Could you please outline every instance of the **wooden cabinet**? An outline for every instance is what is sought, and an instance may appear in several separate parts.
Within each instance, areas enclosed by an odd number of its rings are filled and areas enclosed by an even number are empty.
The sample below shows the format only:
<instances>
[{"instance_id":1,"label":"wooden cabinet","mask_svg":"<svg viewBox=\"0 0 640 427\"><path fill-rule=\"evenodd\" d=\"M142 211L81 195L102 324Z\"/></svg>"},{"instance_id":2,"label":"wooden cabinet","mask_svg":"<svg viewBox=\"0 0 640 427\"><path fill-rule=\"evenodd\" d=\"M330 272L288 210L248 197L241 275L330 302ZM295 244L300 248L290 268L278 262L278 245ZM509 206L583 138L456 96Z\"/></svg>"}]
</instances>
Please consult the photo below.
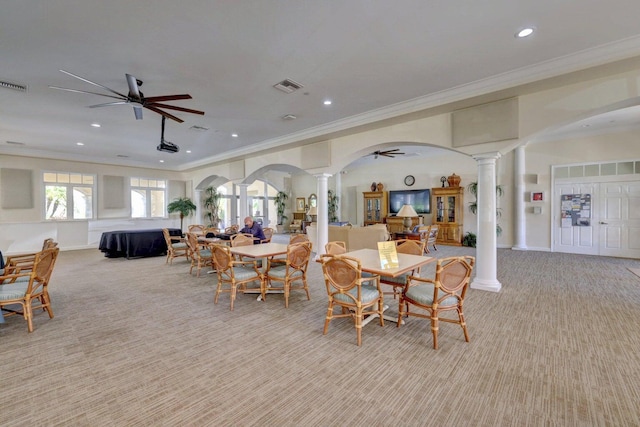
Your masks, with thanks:
<instances>
[{"instance_id":1,"label":"wooden cabinet","mask_svg":"<svg viewBox=\"0 0 640 427\"><path fill-rule=\"evenodd\" d=\"M404 224L403 226L404 218L402 217L391 216L387 217L385 221L388 227L388 229L391 234L396 233L400 233L404 232ZM416 216L411 218L411 231L416 225L420 224L420 217Z\"/></svg>"},{"instance_id":2,"label":"wooden cabinet","mask_svg":"<svg viewBox=\"0 0 640 427\"><path fill-rule=\"evenodd\" d=\"M379 191L375 192L363 192L364 202L364 224L365 226L384 222L384 220L388 213L388 196L386 191Z\"/></svg>"},{"instance_id":3,"label":"wooden cabinet","mask_svg":"<svg viewBox=\"0 0 640 427\"><path fill-rule=\"evenodd\" d=\"M294 212L292 213L293 217L293 220L297 220L302 221L306 220L306 213L304 212Z\"/></svg>"},{"instance_id":4,"label":"wooden cabinet","mask_svg":"<svg viewBox=\"0 0 640 427\"><path fill-rule=\"evenodd\" d=\"M464 187L446 187L444 188L432 188L432 195L433 224L439 224L439 229L437 243L441 244L462 246L463 229Z\"/></svg>"}]
</instances>

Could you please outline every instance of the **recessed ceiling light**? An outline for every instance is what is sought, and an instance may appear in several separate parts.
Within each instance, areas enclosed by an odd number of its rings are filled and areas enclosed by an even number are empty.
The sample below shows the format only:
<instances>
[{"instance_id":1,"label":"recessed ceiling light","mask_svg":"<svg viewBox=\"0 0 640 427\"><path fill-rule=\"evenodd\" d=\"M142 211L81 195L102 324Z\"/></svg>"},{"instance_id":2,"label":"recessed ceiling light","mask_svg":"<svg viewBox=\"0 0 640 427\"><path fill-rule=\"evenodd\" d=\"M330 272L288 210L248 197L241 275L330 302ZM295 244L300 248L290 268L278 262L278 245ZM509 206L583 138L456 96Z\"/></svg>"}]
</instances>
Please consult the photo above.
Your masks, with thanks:
<instances>
[{"instance_id":1,"label":"recessed ceiling light","mask_svg":"<svg viewBox=\"0 0 640 427\"><path fill-rule=\"evenodd\" d=\"M186 153L191 153L191 150L186 150Z\"/></svg>"},{"instance_id":2,"label":"recessed ceiling light","mask_svg":"<svg viewBox=\"0 0 640 427\"><path fill-rule=\"evenodd\" d=\"M238 136L238 134L236 133L232 133L231 136L235 138L239 137Z\"/></svg>"},{"instance_id":3,"label":"recessed ceiling light","mask_svg":"<svg viewBox=\"0 0 640 427\"><path fill-rule=\"evenodd\" d=\"M325 105L331 105L332 103L332 101L330 100L326 100L322 103Z\"/></svg>"},{"instance_id":4,"label":"recessed ceiling light","mask_svg":"<svg viewBox=\"0 0 640 427\"><path fill-rule=\"evenodd\" d=\"M534 33L534 28L532 27L526 27L528 28L524 28L518 31L515 35L518 38L524 38L529 36Z\"/></svg>"},{"instance_id":5,"label":"recessed ceiling light","mask_svg":"<svg viewBox=\"0 0 640 427\"><path fill-rule=\"evenodd\" d=\"M164 163L164 160L159 160L160 163Z\"/></svg>"},{"instance_id":6,"label":"recessed ceiling light","mask_svg":"<svg viewBox=\"0 0 640 427\"><path fill-rule=\"evenodd\" d=\"M92 123L91 126L96 128L100 128L102 126L98 123Z\"/></svg>"},{"instance_id":7,"label":"recessed ceiling light","mask_svg":"<svg viewBox=\"0 0 640 427\"><path fill-rule=\"evenodd\" d=\"M84 143L80 142L77 142L76 145L80 146L84 146Z\"/></svg>"}]
</instances>

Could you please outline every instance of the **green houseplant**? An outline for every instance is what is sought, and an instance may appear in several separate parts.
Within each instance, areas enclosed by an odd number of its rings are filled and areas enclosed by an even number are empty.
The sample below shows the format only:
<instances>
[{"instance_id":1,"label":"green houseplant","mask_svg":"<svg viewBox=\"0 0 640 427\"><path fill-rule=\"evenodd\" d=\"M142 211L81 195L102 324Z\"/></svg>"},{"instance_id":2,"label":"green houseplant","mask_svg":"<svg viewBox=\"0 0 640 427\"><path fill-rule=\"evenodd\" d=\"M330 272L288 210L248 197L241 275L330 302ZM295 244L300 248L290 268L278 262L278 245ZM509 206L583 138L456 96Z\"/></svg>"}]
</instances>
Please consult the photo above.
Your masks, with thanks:
<instances>
[{"instance_id":1,"label":"green houseplant","mask_svg":"<svg viewBox=\"0 0 640 427\"><path fill-rule=\"evenodd\" d=\"M328 190L328 212L329 222L337 222L340 220L337 216L337 212L339 199L337 195L332 190Z\"/></svg>"},{"instance_id":2,"label":"green houseplant","mask_svg":"<svg viewBox=\"0 0 640 427\"><path fill-rule=\"evenodd\" d=\"M469 210L473 215L477 214L477 189L478 183L476 181L471 183L467 186L467 190L475 197L475 200L469 203ZM504 191L501 185L496 185L496 195L499 197L503 195ZM496 223L496 235L500 236L502 229L500 225ZM501 215L501 211L498 207L496 210L496 216L499 218Z\"/></svg>"},{"instance_id":3,"label":"green houseplant","mask_svg":"<svg viewBox=\"0 0 640 427\"><path fill-rule=\"evenodd\" d=\"M287 198L288 200L288 194L282 191L279 191L274 198L274 202L276 206L277 210L277 225L281 227L283 226L284 222L288 217L284 215L285 211L286 203Z\"/></svg>"},{"instance_id":4,"label":"green houseplant","mask_svg":"<svg viewBox=\"0 0 640 427\"><path fill-rule=\"evenodd\" d=\"M169 214L176 212L180 213L180 228L182 233L183 224L183 220L185 216L191 216L196 210L196 205L192 202L190 198L186 197L181 197L183 198L178 198L168 204L167 209Z\"/></svg>"},{"instance_id":5,"label":"green houseplant","mask_svg":"<svg viewBox=\"0 0 640 427\"><path fill-rule=\"evenodd\" d=\"M475 234L471 232L467 232L464 236L462 241L462 245L465 246L472 247L476 248L476 242L477 238L476 234Z\"/></svg>"},{"instance_id":6,"label":"green houseplant","mask_svg":"<svg viewBox=\"0 0 640 427\"><path fill-rule=\"evenodd\" d=\"M208 220L211 227L218 227L221 219L220 216L220 200L222 195L217 190L215 187L210 186L205 189L205 196L203 200L203 204L207 211L205 214Z\"/></svg>"}]
</instances>

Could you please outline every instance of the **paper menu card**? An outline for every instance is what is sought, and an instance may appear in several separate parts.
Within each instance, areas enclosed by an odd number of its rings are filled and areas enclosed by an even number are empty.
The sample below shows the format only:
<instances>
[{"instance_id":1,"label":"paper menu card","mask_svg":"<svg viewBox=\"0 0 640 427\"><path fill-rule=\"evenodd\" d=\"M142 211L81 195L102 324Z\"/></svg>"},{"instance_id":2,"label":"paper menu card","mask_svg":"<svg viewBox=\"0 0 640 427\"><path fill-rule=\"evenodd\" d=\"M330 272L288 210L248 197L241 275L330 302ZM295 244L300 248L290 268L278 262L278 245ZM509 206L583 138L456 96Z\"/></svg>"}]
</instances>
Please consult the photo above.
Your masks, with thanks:
<instances>
[{"instance_id":1,"label":"paper menu card","mask_svg":"<svg viewBox=\"0 0 640 427\"><path fill-rule=\"evenodd\" d=\"M384 242L378 242L378 249L380 261L381 268L384 269L398 268L399 264L395 241L386 241Z\"/></svg>"}]
</instances>

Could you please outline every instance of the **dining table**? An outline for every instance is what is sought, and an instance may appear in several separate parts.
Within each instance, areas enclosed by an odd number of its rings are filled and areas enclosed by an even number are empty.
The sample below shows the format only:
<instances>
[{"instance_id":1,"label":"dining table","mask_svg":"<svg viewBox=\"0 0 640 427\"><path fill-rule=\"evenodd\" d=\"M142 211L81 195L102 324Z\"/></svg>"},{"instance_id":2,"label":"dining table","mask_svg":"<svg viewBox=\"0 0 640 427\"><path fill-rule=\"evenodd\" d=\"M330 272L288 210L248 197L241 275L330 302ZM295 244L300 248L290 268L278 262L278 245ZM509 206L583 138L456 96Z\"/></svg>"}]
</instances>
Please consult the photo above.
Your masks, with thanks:
<instances>
[{"instance_id":1,"label":"dining table","mask_svg":"<svg viewBox=\"0 0 640 427\"><path fill-rule=\"evenodd\" d=\"M391 268L383 268L380 259L379 251L375 249L368 249L366 248L348 252L342 255L358 259L361 264L361 271L377 275L394 278L419 268L425 265L436 261L436 257L398 253L398 266ZM379 316L376 313L364 319L362 324L363 326ZM383 315L383 319L395 322L399 321L397 316L387 316ZM384 304L384 310L388 309L388 305ZM321 262L321 258L317 261Z\"/></svg>"},{"instance_id":2,"label":"dining table","mask_svg":"<svg viewBox=\"0 0 640 427\"><path fill-rule=\"evenodd\" d=\"M288 244L270 242L263 244L231 247L230 252L235 255L257 259L262 259L262 273L264 273L267 267L268 259L275 256L287 254ZM245 291L245 293L260 293L260 288L250 288ZM275 291L271 291L267 288L267 293L283 293L283 290ZM257 297L258 302L262 299L261 295Z\"/></svg>"}]
</instances>

